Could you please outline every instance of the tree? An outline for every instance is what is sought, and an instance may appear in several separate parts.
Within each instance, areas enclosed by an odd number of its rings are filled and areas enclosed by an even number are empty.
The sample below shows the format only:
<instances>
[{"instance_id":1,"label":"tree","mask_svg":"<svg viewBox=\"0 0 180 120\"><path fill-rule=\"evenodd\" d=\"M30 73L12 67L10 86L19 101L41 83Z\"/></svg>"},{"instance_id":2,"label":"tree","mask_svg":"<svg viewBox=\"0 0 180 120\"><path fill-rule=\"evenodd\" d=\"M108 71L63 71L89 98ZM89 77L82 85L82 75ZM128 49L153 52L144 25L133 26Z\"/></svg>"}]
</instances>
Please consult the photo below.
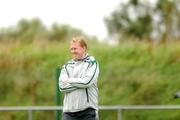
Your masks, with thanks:
<instances>
[{"instance_id":1,"label":"tree","mask_svg":"<svg viewBox=\"0 0 180 120\"><path fill-rule=\"evenodd\" d=\"M105 17L105 22L108 29L110 35L118 35L119 38L123 38L125 36L132 36L141 39L144 37L149 37L152 30L151 23L152 21L151 16L149 10L149 6L145 3L141 2L137 0L132 0L126 3L121 3L118 7L112 14L110 17L106 18Z\"/></svg>"},{"instance_id":2,"label":"tree","mask_svg":"<svg viewBox=\"0 0 180 120\"><path fill-rule=\"evenodd\" d=\"M155 13L159 13L160 18L159 21L158 25L162 26L162 28L158 31L161 36L161 40L164 41L166 41L176 39L179 37L180 33L180 1L178 0L158 0L157 4L155 10L154 8Z\"/></svg>"},{"instance_id":3,"label":"tree","mask_svg":"<svg viewBox=\"0 0 180 120\"><path fill-rule=\"evenodd\" d=\"M35 39L38 35L42 35L46 33L46 31L47 31L45 26L43 24L38 18L33 18L35 19L29 20L23 19L18 22L17 27L17 32L20 40L25 41L31 41Z\"/></svg>"},{"instance_id":4,"label":"tree","mask_svg":"<svg viewBox=\"0 0 180 120\"><path fill-rule=\"evenodd\" d=\"M156 4L151 4L150 1L146 0L129 0L128 2L119 4L119 6L114 10L110 16L105 18L105 23L108 30L109 35L112 36L118 36L118 40L128 36L129 39L131 37L141 39L147 38L156 39L163 39L163 35L166 39L170 39L169 35L172 39L176 37L179 37L180 33L180 28L178 27L180 23L180 14L179 16L180 10L180 2L177 0L157 0Z\"/></svg>"},{"instance_id":5,"label":"tree","mask_svg":"<svg viewBox=\"0 0 180 120\"><path fill-rule=\"evenodd\" d=\"M25 19L21 19L17 24L18 25L7 28L0 28L0 41L12 41L19 40L25 42L31 42L35 40L46 40L53 41L51 40L60 41L66 41L71 39L71 37L76 36L83 36L89 39L96 39L88 35L81 30L65 24L59 24L55 23L49 28L51 29L47 29L41 21L37 18L34 18L30 20Z\"/></svg>"},{"instance_id":6,"label":"tree","mask_svg":"<svg viewBox=\"0 0 180 120\"><path fill-rule=\"evenodd\" d=\"M48 33L48 39L51 40L60 41L64 41L68 40L73 36L77 35L81 35L85 36L85 33L84 33L80 30L76 28L74 28L68 25L64 24L62 24L54 23L51 28L49 32Z\"/></svg>"}]
</instances>

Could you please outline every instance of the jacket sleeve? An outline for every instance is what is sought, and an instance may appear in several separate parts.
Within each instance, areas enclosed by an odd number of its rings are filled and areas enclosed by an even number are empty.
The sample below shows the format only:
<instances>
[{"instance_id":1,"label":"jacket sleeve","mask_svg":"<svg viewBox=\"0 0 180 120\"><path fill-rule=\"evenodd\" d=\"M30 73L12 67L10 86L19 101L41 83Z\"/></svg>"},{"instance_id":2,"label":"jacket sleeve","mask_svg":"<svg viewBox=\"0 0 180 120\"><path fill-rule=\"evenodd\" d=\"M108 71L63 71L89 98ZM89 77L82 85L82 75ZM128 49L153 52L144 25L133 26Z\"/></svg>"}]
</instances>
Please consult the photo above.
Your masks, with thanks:
<instances>
[{"instance_id":1,"label":"jacket sleeve","mask_svg":"<svg viewBox=\"0 0 180 120\"><path fill-rule=\"evenodd\" d=\"M90 64L86 70L85 74L81 77L79 78L70 78L69 80L70 84L79 88L85 88L90 87L93 83L97 82L97 80L99 73L99 66L97 62L96 61L92 61L88 64Z\"/></svg>"},{"instance_id":2,"label":"jacket sleeve","mask_svg":"<svg viewBox=\"0 0 180 120\"><path fill-rule=\"evenodd\" d=\"M64 65L61 71L59 78L59 88L61 92L70 92L76 89L77 89L77 87L72 85L68 82L69 76L69 74L65 66L66 65Z\"/></svg>"}]
</instances>

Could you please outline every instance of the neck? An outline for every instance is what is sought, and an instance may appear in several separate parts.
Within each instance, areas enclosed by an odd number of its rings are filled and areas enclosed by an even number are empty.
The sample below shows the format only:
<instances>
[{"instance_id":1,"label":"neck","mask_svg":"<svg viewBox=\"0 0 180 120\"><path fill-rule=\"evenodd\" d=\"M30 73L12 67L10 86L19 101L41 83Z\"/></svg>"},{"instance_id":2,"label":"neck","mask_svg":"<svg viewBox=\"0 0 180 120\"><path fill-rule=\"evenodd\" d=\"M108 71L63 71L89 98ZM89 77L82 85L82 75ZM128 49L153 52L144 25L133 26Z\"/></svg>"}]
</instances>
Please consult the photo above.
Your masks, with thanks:
<instances>
[{"instance_id":1,"label":"neck","mask_svg":"<svg viewBox=\"0 0 180 120\"><path fill-rule=\"evenodd\" d=\"M87 53L85 53L78 59L73 59L76 61L83 60L87 55Z\"/></svg>"},{"instance_id":2,"label":"neck","mask_svg":"<svg viewBox=\"0 0 180 120\"><path fill-rule=\"evenodd\" d=\"M87 53L84 53L81 58L82 59L84 59L87 55Z\"/></svg>"}]
</instances>

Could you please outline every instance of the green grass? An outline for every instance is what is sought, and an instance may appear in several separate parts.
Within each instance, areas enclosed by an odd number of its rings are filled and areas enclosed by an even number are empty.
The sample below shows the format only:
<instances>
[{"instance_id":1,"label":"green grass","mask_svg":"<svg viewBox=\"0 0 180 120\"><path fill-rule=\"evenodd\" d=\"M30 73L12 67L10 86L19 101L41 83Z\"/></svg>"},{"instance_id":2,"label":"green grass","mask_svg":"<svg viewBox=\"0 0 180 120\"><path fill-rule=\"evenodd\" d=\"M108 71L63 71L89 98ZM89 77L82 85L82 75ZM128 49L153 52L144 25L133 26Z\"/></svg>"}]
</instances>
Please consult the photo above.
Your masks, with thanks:
<instances>
[{"instance_id":1,"label":"green grass","mask_svg":"<svg viewBox=\"0 0 180 120\"><path fill-rule=\"evenodd\" d=\"M95 56L100 65L100 75L98 83L99 91L99 105L176 105L180 103L180 100L173 100L173 94L178 90L180 90L180 48L179 43L177 43L166 45L160 45L154 46L147 43L132 43L134 42L128 44L124 43L115 47L110 46L103 44L90 43L89 53ZM53 42L51 43L33 43L29 44L23 43L0 44L0 96L0 106L30 106L34 105L41 106L45 106L56 105L55 98L56 93L55 72L56 68L61 66L66 63L66 61L70 59L68 44L64 43ZM159 110L157 111L123 111L123 120L152 120L153 118L159 120L178 120L180 117L179 110L171 110L167 111ZM26 112L19 111L21 112L0 112L0 119L5 120L25 120ZM100 111L100 120L114 120L118 117L116 111ZM54 112L49 113L41 112L43 113L37 111L33 116L35 118L40 118L44 120L48 120L52 117L56 118Z\"/></svg>"}]
</instances>

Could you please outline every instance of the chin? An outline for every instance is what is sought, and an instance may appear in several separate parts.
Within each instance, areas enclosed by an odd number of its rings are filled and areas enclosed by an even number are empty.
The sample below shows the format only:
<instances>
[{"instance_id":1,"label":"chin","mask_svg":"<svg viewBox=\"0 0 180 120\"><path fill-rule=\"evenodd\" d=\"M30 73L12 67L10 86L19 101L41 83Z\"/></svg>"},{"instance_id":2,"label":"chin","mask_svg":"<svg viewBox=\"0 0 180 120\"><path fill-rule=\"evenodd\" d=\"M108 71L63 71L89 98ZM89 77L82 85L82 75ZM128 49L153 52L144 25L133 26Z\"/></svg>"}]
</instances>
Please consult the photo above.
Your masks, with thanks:
<instances>
[{"instance_id":1,"label":"chin","mask_svg":"<svg viewBox=\"0 0 180 120\"><path fill-rule=\"evenodd\" d=\"M74 59L78 59L79 58L75 55L71 57Z\"/></svg>"}]
</instances>

